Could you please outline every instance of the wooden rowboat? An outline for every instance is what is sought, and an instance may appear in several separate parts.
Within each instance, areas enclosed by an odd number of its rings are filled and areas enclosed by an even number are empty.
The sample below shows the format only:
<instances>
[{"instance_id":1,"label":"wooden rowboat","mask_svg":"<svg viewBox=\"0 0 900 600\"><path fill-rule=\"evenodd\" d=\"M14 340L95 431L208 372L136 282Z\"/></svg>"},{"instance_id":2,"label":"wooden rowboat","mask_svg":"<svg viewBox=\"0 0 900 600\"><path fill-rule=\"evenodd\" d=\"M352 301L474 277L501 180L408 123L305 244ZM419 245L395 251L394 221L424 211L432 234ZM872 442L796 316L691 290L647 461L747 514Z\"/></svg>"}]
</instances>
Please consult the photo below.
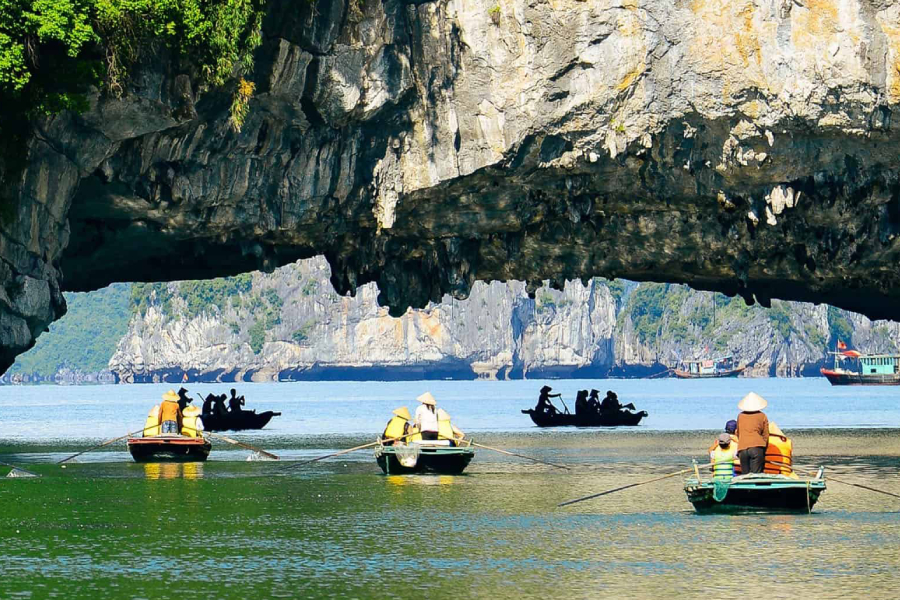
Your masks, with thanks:
<instances>
[{"instance_id":1,"label":"wooden rowboat","mask_svg":"<svg viewBox=\"0 0 900 600\"><path fill-rule=\"evenodd\" d=\"M751 474L735 477L729 481L701 480L696 476L687 480L684 488L688 498L698 513L729 513L752 512L785 513L809 513L826 487L824 476L824 468L820 468L815 477L808 479L795 479L784 475L768 474Z\"/></svg>"},{"instance_id":2,"label":"wooden rowboat","mask_svg":"<svg viewBox=\"0 0 900 600\"><path fill-rule=\"evenodd\" d=\"M634 426L639 424L642 419L648 415L647 411L632 412L624 410L596 412L587 414L557 413L553 414L535 411L534 409L524 409L520 412L529 415L534 423L539 427L573 426L584 427Z\"/></svg>"},{"instance_id":3,"label":"wooden rowboat","mask_svg":"<svg viewBox=\"0 0 900 600\"><path fill-rule=\"evenodd\" d=\"M211 450L211 444L209 440L173 434L135 438L128 438L127 443L128 450L136 462L198 462L206 460Z\"/></svg>"},{"instance_id":4,"label":"wooden rowboat","mask_svg":"<svg viewBox=\"0 0 900 600\"><path fill-rule=\"evenodd\" d=\"M229 413L222 415L218 415L214 413L209 413L200 415L206 431L225 431L256 430L264 428L273 417L282 415L280 412L267 411L260 413L253 411L241 411L236 414Z\"/></svg>"},{"instance_id":5,"label":"wooden rowboat","mask_svg":"<svg viewBox=\"0 0 900 600\"><path fill-rule=\"evenodd\" d=\"M375 450L375 457L379 466L385 474L433 473L454 475L461 474L474 457L475 451L470 442L465 441L458 445L452 445L446 440L431 442L427 441L404 444L386 445L379 443Z\"/></svg>"}]
</instances>

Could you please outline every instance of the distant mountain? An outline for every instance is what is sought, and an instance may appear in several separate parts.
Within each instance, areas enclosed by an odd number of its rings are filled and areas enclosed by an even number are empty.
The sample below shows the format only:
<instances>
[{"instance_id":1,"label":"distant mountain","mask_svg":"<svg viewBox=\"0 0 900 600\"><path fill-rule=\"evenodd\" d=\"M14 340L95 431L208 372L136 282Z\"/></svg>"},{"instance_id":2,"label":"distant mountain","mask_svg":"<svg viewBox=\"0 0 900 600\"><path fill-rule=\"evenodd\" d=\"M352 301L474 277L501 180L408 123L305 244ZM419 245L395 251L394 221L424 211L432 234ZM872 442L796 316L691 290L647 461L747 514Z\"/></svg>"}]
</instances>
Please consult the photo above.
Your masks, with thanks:
<instances>
[{"instance_id":1,"label":"distant mountain","mask_svg":"<svg viewBox=\"0 0 900 600\"><path fill-rule=\"evenodd\" d=\"M695 291L683 285L613 281L568 282L562 291L542 287L530 299L522 282L476 284L468 300L450 300L394 318L376 304L378 290L373 284L361 287L354 298L337 296L329 284L330 270L324 259L316 258L286 266L271 274L255 273L215 280L143 284L117 284L90 294L66 294L69 310L4 377L4 381L126 381L241 380L477 378L646 376L659 373L685 359L734 354L750 376L815 376L837 338L870 351L897 351L900 329L897 323L879 322L827 306L774 301L772 307L747 306L742 299Z\"/></svg>"}]
</instances>

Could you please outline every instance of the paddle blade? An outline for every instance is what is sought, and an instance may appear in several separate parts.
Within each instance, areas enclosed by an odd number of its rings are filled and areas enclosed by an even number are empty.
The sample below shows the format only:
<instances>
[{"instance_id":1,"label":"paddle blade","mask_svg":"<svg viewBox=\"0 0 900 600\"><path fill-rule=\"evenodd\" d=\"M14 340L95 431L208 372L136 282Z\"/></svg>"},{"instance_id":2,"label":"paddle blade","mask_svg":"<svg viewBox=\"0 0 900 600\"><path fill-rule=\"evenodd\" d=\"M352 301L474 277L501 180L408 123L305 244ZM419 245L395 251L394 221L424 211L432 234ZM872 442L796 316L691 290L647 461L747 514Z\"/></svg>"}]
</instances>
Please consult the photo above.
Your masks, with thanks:
<instances>
[{"instance_id":1,"label":"paddle blade","mask_svg":"<svg viewBox=\"0 0 900 600\"><path fill-rule=\"evenodd\" d=\"M279 459L273 458L270 456L268 456L259 451L257 451L252 453L248 456L246 460L248 462L263 461L274 461Z\"/></svg>"},{"instance_id":2,"label":"paddle blade","mask_svg":"<svg viewBox=\"0 0 900 600\"><path fill-rule=\"evenodd\" d=\"M6 477L13 478L31 478L38 477L39 475L16 468L13 468L7 475Z\"/></svg>"}]
</instances>

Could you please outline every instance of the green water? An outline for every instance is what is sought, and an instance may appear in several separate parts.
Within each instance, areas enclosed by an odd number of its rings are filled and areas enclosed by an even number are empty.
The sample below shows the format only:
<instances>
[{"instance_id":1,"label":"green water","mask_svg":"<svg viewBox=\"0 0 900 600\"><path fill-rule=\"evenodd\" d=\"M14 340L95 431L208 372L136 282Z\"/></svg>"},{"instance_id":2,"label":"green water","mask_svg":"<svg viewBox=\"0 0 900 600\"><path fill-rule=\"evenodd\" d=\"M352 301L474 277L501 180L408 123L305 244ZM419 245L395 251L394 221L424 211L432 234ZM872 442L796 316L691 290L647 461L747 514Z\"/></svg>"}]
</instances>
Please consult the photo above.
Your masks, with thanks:
<instances>
[{"instance_id":1,"label":"green water","mask_svg":"<svg viewBox=\"0 0 900 600\"><path fill-rule=\"evenodd\" d=\"M367 451L284 474L276 462L243 462L248 453L233 453L236 460L189 464L143 465L107 459L70 465L64 470L48 463L22 464L43 478L0 478L0 598L184 598L431 597L439 593L470 598L591 597L722 597L747 584L768 597L896 597L900 576L900 500L831 482L812 515L696 516L675 478L565 508L556 508L557 502L681 469L694 457L701 459L713 433L596 434L575 432L555 436L515 434L483 435L479 441L565 463L573 470L561 471L481 450L464 476L383 476ZM900 447L897 430L797 432L794 439L802 465L827 464L831 475L900 494L897 470ZM35 456L23 445L0 457L9 463ZM282 450L288 454L309 444L300 438ZM351 446L356 439L333 438L331 447Z\"/></svg>"}]
</instances>

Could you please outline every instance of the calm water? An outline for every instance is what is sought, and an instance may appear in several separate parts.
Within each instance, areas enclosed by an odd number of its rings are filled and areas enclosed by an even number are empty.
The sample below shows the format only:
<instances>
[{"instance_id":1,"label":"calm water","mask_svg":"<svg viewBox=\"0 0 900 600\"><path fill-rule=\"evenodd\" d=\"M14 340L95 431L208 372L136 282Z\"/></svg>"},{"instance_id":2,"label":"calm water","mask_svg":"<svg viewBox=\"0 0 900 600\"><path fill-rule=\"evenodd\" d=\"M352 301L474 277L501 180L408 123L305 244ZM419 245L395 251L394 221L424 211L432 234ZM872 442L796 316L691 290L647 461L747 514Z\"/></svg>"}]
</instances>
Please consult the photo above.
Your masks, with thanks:
<instances>
[{"instance_id":1,"label":"calm water","mask_svg":"<svg viewBox=\"0 0 900 600\"><path fill-rule=\"evenodd\" d=\"M900 576L900 500L831 482L812 516L698 516L691 510L678 477L565 508L555 508L561 501L681 469L704 454L715 430L736 413L735 402L751 388L770 400L769 416L794 438L797 462L810 469L825 463L828 475L900 493L899 390L832 388L823 380L742 380L704 382L654 381L550 382L572 407L576 388L613 389L651 415L638 429L537 430L519 410L532 404L541 382L315 383L240 386L250 407L284 411L265 431L234 436L293 460L371 441L397 405L414 406L414 397L428 388L476 441L567 464L572 471L562 471L481 450L463 477L382 476L368 450L284 473L276 462L245 461L250 453L215 442L209 463L187 465L136 465L121 446L86 455L63 470L50 462L91 443L141 428L147 410L169 386L0 388L0 460L37 470L44 478L0 478L0 598L167 598L183 593L190 598L425 597L441 593L476 598L587 597L716 597L731 594L744 581L767 597L896 597ZM193 386L200 392L225 390L228 386Z\"/></svg>"}]
</instances>

